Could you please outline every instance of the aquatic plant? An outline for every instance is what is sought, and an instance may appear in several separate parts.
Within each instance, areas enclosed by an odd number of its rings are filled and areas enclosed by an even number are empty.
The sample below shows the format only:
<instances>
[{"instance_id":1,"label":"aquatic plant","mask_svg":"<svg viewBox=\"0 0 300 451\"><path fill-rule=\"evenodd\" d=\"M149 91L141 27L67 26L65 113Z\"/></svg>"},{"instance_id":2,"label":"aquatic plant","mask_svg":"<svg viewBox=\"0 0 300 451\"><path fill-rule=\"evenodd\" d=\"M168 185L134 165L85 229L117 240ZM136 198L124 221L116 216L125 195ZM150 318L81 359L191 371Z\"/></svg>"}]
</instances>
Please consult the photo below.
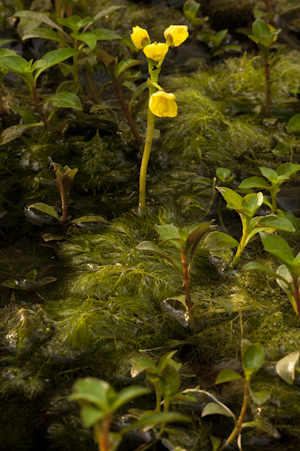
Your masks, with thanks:
<instances>
[{"instance_id":1,"label":"aquatic plant","mask_svg":"<svg viewBox=\"0 0 300 451\"><path fill-rule=\"evenodd\" d=\"M271 65L268 60L271 45L277 40L277 36L281 31L281 29L276 29L271 25L268 24L261 19L257 18L253 24L253 35L249 35L247 36L257 44L262 56L264 64L265 74L265 116L271 116L270 105L270 86L271 82L270 75L270 71Z\"/></svg>"},{"instance_id":2,"label":"aquatic plant","mask_svg":"<svg viewBox=\"0 0 300 451\"><path fill-rule=\"evenodd\" d=\"M235 268L240 260L241 255L249 241L258 233L262 231L267 231L272 232L275 230L281 230L289 232L295 231L295 228L289 220L272 215L264 216L254 216L256 212L262 205L264 201L264 197L262 192L247 194L244 198L228 187L217 187L227 203L227 208L234 210L239 214L242 222L242 235L236 254L232 263L232 267Z\"/></svg>"},{"instance_id":3,"label":"aquatic plant","mask_svg":"<svg viewBox=\"0 0 300 451\"><path fill-rule=\"evenodd\" d=\"M244 269L249 270L258 270L266 273L277 278L275 279L279 285L287 295L295 312L300 320L300 287L299 283L300 271L300 252L294 257L293 252L287 242L282 237L261 231L260 236L265 250L280 260L283 264L279 266L276 272L269 268L259 263L249 263L244 266Z\"/></svg>"},{"instance_id":4,"label":"aquatic plant","mask_svg":"<svg viewBox=\"0 0 300 451\"><path fill-rule=\"evenodd\" d=\"M277 194L279 190L281 185L286 181L290 179L290 176L300 170L300 165L289 163L284 163L276 169L276 171L270 168L264 167L259 168L262 174L271 184L270 186L266 181L266 180L260 177L251 177L243 180L239 186L239 189L253 189L251 188L265 189L269 191L271 195L271 204L264 199L264 203L268 205L271 209L271 213L275 213L277 208Z\"/></svg>"},{"instance_id":5,"label":"aquatic plant","mask_svg":"<svg viewBox=\"0 0 300 451\"><path fill-rule=\"evenodd\" d=\"M249 422L249 423L243 421L245 417L250 399L260 406L264 404L269 399L269 393L265 391L254 392L251 388L251 382L253 377L262 366L265 358L265 353L261 344L257 343L253 344L249 340L243 339L241 343L241 353L244 377L235 371L226 369L220 372L216 380L216 384L219 384L231 381L241 381L244 385L244 394L243 403L238 420L232 412L227 406L226 406L215 398L213 397L215 402L207 404L203 410L201 416L203 417L214 414L218 414L232 417L235 422L235 426L231 433L222 446L220 440L214 437L213 442L213 449L215 450L222 451L235 440L235 438L241 434L243 428L248 427L256 427L264 429L263 424L258 421Z\"/></svg>"},{"instance_id":6,"label":"aquatic plant","mask_svg":"<svg viewBox=\"0 0 300 451\"><path fill-rule=\"evenodd\" d=\"M177 107L174 94L165 92L162 87L158 85L158 79L164 59L168 51L170 46L177 47L183 43L188 37L187 26L176 26L172 25L165 30L164 35L166 43L151 43L147 30L143 29L138 26L134 27L131 36L132 41L138 49L142 49L147 59L150 78L148 81L149 94L149 98L147 120L147 127L145 143L140 172L139 201L139 210L144 211L146 207L145 193L146 187L146 178L148 163L150 155L154 133L155 121L156 116L161 117L175 117L177 114Z\"/></svg>"},{"instance_id":7,"label":"aquatic plant","mask_svg":"<svg viewBox=\"0 0 300 451\"><path fill-rule=\"evenodd\" d=\"M133 386L127 387L117 393L111 385L105 381L89 377L91 378L80 379L73 385L73 394L69 396L69 400L77 400L81 406L81 415L82 421L85 427L94 427L95 438L98 443L99 451L116 451L124 435L133 429L140 427L147 426L152 428L158 424L176 421L191 421L187 417L176 412L153 413L151 416L148 411L137 421L125 427L118 432L111 432L111 424L113 420L113 416L117 410L125 404L140 396L148 394L151 390L145 387Z\"/></svg>"},{"instance_id":8,"label":"aquatic plant","mask_svg":"<svg viewBox=\"0 0 300 451\"><path fill-rule=\"evenodd\" d=\"M186 305L188 321L192 329L195 327L194 314L194 310L196 306L192 304L190 288L190 278L191 268L195 254L197 248L203 235L212 227L212 221L202 224L196 223L186 229L178 229L174 224L158 225L154 227L159 234L161 239L169 242L179 250L182 264L182 270L178 265L176 261L169 255L164 252L154 243L147 241L141 243L136 247L139 250L155 252L165 258L177 271L180 275L185 289L185 305Z\"/></svg>"}]
</instances>

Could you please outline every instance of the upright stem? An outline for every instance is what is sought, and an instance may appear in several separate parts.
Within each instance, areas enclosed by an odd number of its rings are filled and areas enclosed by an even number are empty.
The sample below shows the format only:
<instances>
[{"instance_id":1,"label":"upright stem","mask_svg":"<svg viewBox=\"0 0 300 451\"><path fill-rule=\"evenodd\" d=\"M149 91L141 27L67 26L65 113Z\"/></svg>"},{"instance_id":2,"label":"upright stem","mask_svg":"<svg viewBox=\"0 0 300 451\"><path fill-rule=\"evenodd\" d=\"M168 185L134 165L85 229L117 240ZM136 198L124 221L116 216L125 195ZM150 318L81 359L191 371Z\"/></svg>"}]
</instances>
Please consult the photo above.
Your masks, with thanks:
<instances>
[{"instance_id":1,"label":"upright stem","mask_svg":"<svg viewBox=\"0 0 300 451\"><path fill-rule=\"evenodd\" d=\"M191 299L190 286L190 273L189 275L187 256L185 252L183 250L181 253L181 259L183 267L183 280L185 291L185 300L188 311L189 318L188 319L191 329L193 329L195 324L194 323L194 318L193 307Z\"/></svg>"},{"instance_id":2,"label":"upright stem","mask_svg":"<svg viewBox=\"0 0 300 451\"><path fill-rule=\"evenodd\" d=\"M96 424L95 426L98 439L98 443L99 451L111 451L110 447L109 438L110 425L110 421L108 418L104 418L101 423L102 424Z\"/></svg>"},{"instance_id":3,"label":"upright stem","mask_svg":"<svg viewBox=\"0 0 300 451\"><path fill-rule=\"evenodd\" d=\"M233 267L231 268L236 268L237 265L240 259L242 253L247 243L247 240L249 232L249 226L250 220L245 217L244 215L240 214L240 215L242 222L243 229L242 233L242 237L240 243L239 243L237 251L233 261L231 265Z\"/></svg>"},{"instance_id":4,"label":"upright stem","mask_svg":"<svg viewBox=\"0 0 300 451\"><path fill-rule=\"evenodd\" d=\"M268 118L271 114L270 109L270 69L267 56L263 56L264 61L265 75L265 114Z\"/></svg>"},{"instance_id":5,"label":"upright stem","mask_svg":"<svg viewBox=\"0 0 300 451\"><path fill-rule=\"evenodd\" d=\"M139 147L143 143L138 133L134 122L131 114L128 109L123 97L122 91L117 78L113 78L113 84L120 103L124 112L126 118L129 124L134 135L136 141Z\"/></svg>"},{"instance_id":6,"label":"upright stem","mask_svg":"<svg viewBox=\"0 0 300 451\"><path fill-rule=\"evenodd\" d=\"M297 312L298 317L300 320L300 299L299 284L298 279L297 277L293 275L293 279L294 291L293 296L295 301Z\"/></svg>"},{"instance_id":7,"label":"upright stem","mask_svg":"<svg viewBox=\"0 0 300 451\"><path fill-rule=\"evenodd\" d=\"M275 13L274 12L271 2L271 0L264 0L264 2L266 6L267 12L271 14Z\"/></svg>"},{"instance_id":8,"label":"upright stem","mask_svg":"<svg viewBox=\"0 0 300 451\"><path fill-rule=\"evenodd\" d=\"M170 403L168 399L165 399L164 402L164 413L167 413L169 410ZM167 422L162 422L160 430L158 434L159 437L161 437L163 433L166 426Z\"/></svg>"},{"instance_id":9,"label":"upright stem","mask_svg":"<svg viewBox=\"0 0 300 451\"><path fill-rule=\"evenodd\" d=\"M244 396L243 403L239 418L232 432L225 442L218 450L218 451L222 451L235 439L237 435L239 435L242 429L242 426L250 398L250 385L249 381L245 380Z\"/></svg>"},{"instance_id":10,"label":"upright stem","mask_svg":"<svg viewBox=\"0 0 300 451\"><path fill-rule=\"evenodd\" d=\"M152 145L155 122L156 117L151 111L149 107L149 102L148 103L147 126L145 143L140 172L139 187L139 211L141 212L145 211L146 205L146 198L145 200L146 192L146 180L147 170L151 149ZM160 69L154 68L149 64L149 70L151 82L158 84L158 78ZM149 100L150 102L151 95L156 92L156 88L149 83Z\"/></svg>"},{"instance_id":11,"label":"upright stem","mask_svg":"<svg viewBox=\"0 0 300 451\"><path fill-rule=\"evenodd\" d=\"M39 101L37 96L36 87L34 83L32 83L31 86L31 90L35 108L41 119L44 124L47 125L48 122L46 117L43 112L41 106L39 105Z\"/></svg>"},{"instance_id":12,"label":"upright stem","mask_svg":"<svg viewBox=\"0 0 300 451\"><path fill-rule=\"evenodd\" d=\"M277 197L278 187L275 186L274 188L270 190L271 197L272 201L272 205L271 212L274 213L276 212L277 206Z\"/></svg>"},{"instance_id":13,"label":"upright stem","mask_svg":"<svg viewBox=\"0 0 300 451\"><path fill-rule=\"evenodd\" d=\"M160 407L161 399L161 393L159 389L155 386L156 402L156 407L155 411L158 413L160 413L161 409Z\"/></svg>"}]
</instances>

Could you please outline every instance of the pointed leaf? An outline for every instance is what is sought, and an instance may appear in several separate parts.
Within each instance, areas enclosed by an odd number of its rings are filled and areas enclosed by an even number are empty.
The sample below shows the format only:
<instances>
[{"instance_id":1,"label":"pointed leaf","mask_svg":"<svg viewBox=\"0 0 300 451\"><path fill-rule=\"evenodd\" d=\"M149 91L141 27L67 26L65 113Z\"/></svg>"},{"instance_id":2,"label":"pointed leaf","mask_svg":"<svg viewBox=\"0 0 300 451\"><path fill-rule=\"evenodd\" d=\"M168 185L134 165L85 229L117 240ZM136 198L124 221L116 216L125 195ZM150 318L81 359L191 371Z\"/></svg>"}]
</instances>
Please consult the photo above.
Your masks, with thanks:
<instances>
[{"instance_id":1,"label":"pointed leaf","mask_svg":"<svg viewBox=\"0 0 300 451\"><path fill-rule=\"evenodd\" d=\"M265 266L259 263L252 262L247 264L242 268L245 270L258 270L262 272L264 272L276 278L276 279L280 279L287 283L288 281L283 277L276 272Z\"/></svg>"},{"instance_id":2,"label":"pointed leaf","mask_svg":"<svg viewBox=\"0 0 300 451\"><path fill-rule=\"evenodd\" d=\"M111 408L114 410L116 410L124 404L127 403L133 399L137 397L151 393L151 389L149 388L137 386L131 386L123 389L118 393L116 398Z\"/></svg>"},{"instance_id":3,"label":"pointed leaf","mask_svg":"<svg viewBox=\"0 0 300 451\"><path fill-rule=\"evenodd\" d=\"M295 229L292 223L287 219L273 215L268 215L270 216L260 217L257 226L261 226L268 227L271 229L284 230L282 231L293 232L295 231Z\"/></svg>"},{"instance_id":4,"label":"pointed leaf","mask_svg":"<svg viewBox=\"0 0 300 451\"><path fill-rule=\"evenodd\" d=\"M69 223L88 223L93 222L91 223L97 222L105 224L109 222L102 217L100 216L96 216L90 215L92 216L83 216L70 221Z\"/></svg>"},{"instance_id":5,"label":"pointed leaf","mask_svg":"<svg viewBox=\"0 0 300 451\"><path fill-rule=\"evenodd\" d=\"M288 384L292 385L294 381L295 377L295 368L297 365L299 361L300 353L299 351L295 351L282 358L276 365L276 370L280 377L285 380Z\"/></svg>"},{"instance_id":6,"label":"pointed leaf","mask_svg":"<svg viewBox=\"0 0 300 451\"><path fill-rule=\"evenodd\" d=\"M288 133L292 133L296 132L300 130L300 114L295 114L289 121L287 127L287 131Z\"/></svg>"},{"instance_id":7,"label":"pointed leaf","mask_svg":"<svg viewBox=\"0 0 300 451\"><path fill-rule=\"evenodd\" d=\"M269 189L270 187L266 180L261 177L254 176L246 179L242 181L238 188L245 189L255 188L264 189Z\"/></svg>"},{"instance_id":8,"label":"pointed leaf","mask_svg":"<svg viewBox=\"0 0 300 451\"><path fill-rule=\"evenodd\" d=\"M217 252L217 251L229 249L237 247L239 242L232 237L222 232L212 231L214 232L209 233L205 239L204 240L205 249L209 251L210 252Z\"/></svg>"},{"instance_id":9,"label":"pointed leaf","mask_svg":"<svg viewBox=\"0 0 300 451\"><path fill-rule=\"evenodd\" d=\"M230 204L234 205L236 207L241 207L243 198L237 193L231 189L226 187L217 187L217 188L220 192L224 198L227 203Z\"/></svg>"},{"instance_id":10,"label":"pointed leaf","mask_svg":"<svg viewBox=\"0 0 300 451\"><path fill-rule=\"evenodd\" d=\"M46 65L38 69L35 74L34 78L36 81L39 76L44 70L53 66L60 63L61 62L66 60L71 57L80 53L80 51L72 48L63 48L59 49L56 49L45 54L41 59L42 60L38 60L35 64L41 61L46 63Z\"/></svg>"},{"instance_id":11,"label":"pointed leaf","mask_svg":"<svg viewBox=\"0 0 300 451\"><path fill-rule=\"evenodd\" d=\"M176 412L168 412L164 413L153 413L146 415L143 414L140 420L131 424L131 425L126 427L120 431L123 435L127 433L133 429L138 428L142 428L145 426L151 426L148 428L152 429L156 425L163 423L170 423L179 421L180 422L191 422L191 419L184 415L180 414ZM144 412L147 413L149 412Z\"/></svg>"},{"instance_id":12,"label":"pointed leaf","mask_svg":"<svg viewBox=\"0 0 300 451\"><path fill-rule=\"evenodd\" d=\"M78 97L73 93L69 92L61 91L49 97L45 100L43 102L39 102L42 104L48 102L53 102L53 105L57 108L72 108L81 111L83 110L81 103Z\"/></svg>"},{"instance_id":13,"label":"pointed leaf","mask_svg":"<svg viewBox=\"0 0 300 451\"><path fill-rule=\"evenodd\" d=\"M261 37L266 36L268 36L267 37L271 35L271 31L267 23L261 19L257 18L253 24L253 30L254 36L260 40Z\"/></svg>"},{"instance_id":14,"label":"pointed leaf","mask_svg":"<svg viewBox=\"0 0 300 451\"><path fill-rule=\"evenodd\" d=\"M45 125L41 122L38 124L35 123L31 124L15 125L7 128L4 130L0 136L0 146L6 144L11 141L20 137L27 130L34 127L41 127Z\"/></svg>"},{"instance_id":15,"label":"pointed leaf","mask_svg":"<svg viewBox=\"0 0 300 451\"><path fill-rule=\"evenodd\" d=\"M221 405L214 402L209 402L211 403L206 404L202 412L201 416L202 418L208 415L212 415L217 414L229 417L232 417L233 415L231 412Z\"/></svg>"},{"instance_id":16,"label":"pointed leaf","mask_svg":"<svg viewBox=\"0 0 300 451\"><path fill-rule=\"evenodd\" d=\"M216 384L218 384L234 380L243 379L241 375L233 370L226 369L222 371L221 371L216 380Z\"/></svg>"},{"instance_id":17,"label":"pointed leaf","mask_svg":"<svg viewBox=\"0 0 300 451\"><path fill-rule=\"evenodd\" d=\"M270 234L264 232L260 232L261 239L265 250L281 260L284 264L290 265L294 258L293 253L290 247L286 241L278 235Z\"/></svg>"},{"instance_id":18,"label":"pointed leaf","mask_svg":"<svg viewBox=\"0 0 300 451\"><path fill-rule=\"evenodd\" d=\"M60 27L46 15L38 12L36 11L20 11L16 13L15 12L14 17L19 17L40 22L45 23L51 27L52 28L59 30L59 31L67 36L67 35L61 27Z\"/></svg>"},{"instance_id":19,"label":"pointed leaf","mask_svg":"<svg viewBox=\"0 0 300 451\"><path fill-rule=\"evenodd\" d=\"M200 240L204 234L208 231L212 223L212 221L205 223L199 225L190 233L189 234L190 229L188 229L188 235L186 241L186 251L187 253L189 249L192 245L193 247L193 254L195 253L197 245L199 244ZM193 260L193 255L191 255L191 259Z\"/></svg>"},{"instance_id":20,"label":"pointed leaf","mask_svg":"<svg viewBox=\"0 0 300 451\"><path fill-rule=\"evenodd\" d=\"M65 39L62 38L58 33L53 30L45 28L37 28L30 31L23 36L22 41L23 41L34 38L38 38L50 40L58 42L64 45L65 47L69 47Z\"/></svg>"},{"instance_id":21,"label":"pointed leaf","mask_svg":"<svg viewBox=\"0 0 300 451\"><path fill-rule=\"evenodd\" d=\"M159 373L162 373L164 369L165 369L169 362L172 358L177 352L177 350L167 353L163 355L160 360L157 368Z\"/></svg>"},{"instance_id":22,"label":"pointed leaf","mask_svg":"<svg viewBox=\"0 0 300 451\"><path fill-rule=\"evenodd\" d=\"M285 163L278 167L278 168L276 171L279 176L284 175L288 177L300 170L300 165L296 164L289 163ZM300 130L300 127L299 128Z\"/></svg>"},{"instance_id":23,"label":"pointed leaf","mask_svg":"<svg viewBox=\"0 0 300 451\"><path fill-rule=\"evenodd\" d=\"M71 33L71 36L76 40L84 42L90 49L94 49L96 46L97 42L97 38L95 34L90 32L86 32L88 33Z\"/></svg>"},{"instance_id":24,"label":"pointed leaf","mask_svg":"<svg viewBox=\"0 0 300 451\"><path fill-rule=\"evenodd\" d=\"M134 363L131 369L131 377L135 377L142 372L146 370L150 370L158 374L158 370L154 362L150 359L146 357L136 357L138 358L133 358L131 359Z\"/></svg>"},{"instance_id":25,"label":"pointed leaf","mask_svg":"<svg viewBox=\"0 0 300 451\"><path fill-rule=\"evenodd\" d=\"M248 194L244 197L242 203L242 207L247 209L251 212L256 212L263 202L263 196L262 192L257 192L259 193L254 193Z\"/></svg>"},{"instance_id":26,"label":"pointed leaf","mask_svg":"<svg viewBox=\"0 0 300 451\"><path fill-rule=\"evenodd\" d=\"M267 178L271 183L277 182L278 180L278 176L277 172L270 168L262 167L259 168L263 176Z\"/></svg>"},{"instance_id":27,"label":"pointed leaf","mask_svg":"<svg viewBox=\"0 0 300 451\"><path fill-rule=\"evenodd\" d=\"M110 408L109 401L111 399L116 398L116 393L112 386L108 382L92 377L88 377L83 379L78 379L73 386L73 394L69 396L69 400L80 400L89 402L97 405L100 409L104 410L108 410Z\"/></svg>"},{"instance_id":28,"label":"pointed leaf","mask_svg":"<svg viewBox=\"0 0 300 451\"><path fill-rule=\"evenodd\" d=\"M263 391L255 392L253 392L250 388L250 394L252 399L256 404L260 406L264 404L269 398L270 396L269 392L264 390Z\"/></svg>"},{"instance_id":29,"label":"pointed leaf","mask_svg":"<svg viewBox=\"0 0 300 451\"><path fill-rule=\"evenodd\" d=\"M123 72L131 67L135 66L136 65L143 64L146 62L142 60L130 59L122 59L118 64L116 71L116 75L118 76Z\"/></svg>"},{"instance_id":30,"label":"pointed leaf","mask_svg":"<svg viewBox=\"0 0 300 451\"><path fill-rule=\"evenodd\" d=\"M54 219L60 220L60 218L57 212L56 212L54 208L44 203L38 202L39 203L35 203L28 206L29 210L30 208L34 208L50 216L56 218Z\"/></svg>"},{"instance_id":31,"label":"pointed leaf","mask_svg":"<svg viewBox=\"0 0 300 451\"><path fill-rule=\"evenodd\" d=\"M97 37L97 41L112 40L117 39L121 39L121 37L116 33L112 30L107 29L103 28L95 28L97 29L93 29L92 32Z\"/></svg>"},{"instance_id":32,"label":"pointed leaf","mask_svg":"<svg viewBox=\"0 0 300 451\"><path fill-rule=\"evenodd\" d=\"M102 411L91 405L86 405L81 408L80 416L84 425L84 426L88 428L94 425L99 421L105 417L105 413Z\"/></svg>"},{"instance_id":33,"label":"pointed leaf","mask_svg":"<svg viewBox=\"0 0 300 451\"><path fill-rule=\"evenodd\" d=\"M181 236L179 230L175 225L171 224L167 224L165 225L155 225L155 229L158 233L160 236L161 240L167 240L176 239L181 240Z\"/></svg>"},{"instance_id":34,"label":"pointed leaf","mask_svg":"<svg viewBox=\"0 0 300 451\"><path fill-rule=\"evenodd\" d=\"M261 344L251 344L246 350L243 355L243 366L246 378L248 379L263 365L265 357L265 353L263 348Z\"/></svg>"}]
</instances>

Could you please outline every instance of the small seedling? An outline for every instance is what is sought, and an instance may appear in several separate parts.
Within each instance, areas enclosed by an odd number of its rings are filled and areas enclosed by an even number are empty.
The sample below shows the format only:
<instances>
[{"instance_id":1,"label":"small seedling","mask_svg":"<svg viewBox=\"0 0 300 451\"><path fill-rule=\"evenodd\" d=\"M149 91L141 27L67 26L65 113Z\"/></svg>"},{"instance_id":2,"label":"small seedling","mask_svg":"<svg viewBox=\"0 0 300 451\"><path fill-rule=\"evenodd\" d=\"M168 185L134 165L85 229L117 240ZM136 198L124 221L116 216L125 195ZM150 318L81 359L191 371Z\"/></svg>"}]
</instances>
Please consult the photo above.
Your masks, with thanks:
<instances>
[{"instance_id":1,"label":"small seedling","mask_svg":"<svg viewBox=\"0 0 300 451\"><path fill-rule=\"evenodd\" d=\"M247 36L257 44L262 56L264 64L265 74L265 114L268 118L271 114L270 107L270 84L271 86L270 71L271 65L268 60L271 45L277 40L277 36L281 31L281 29L276 29L261 19L257 18L253 24L253 35L249 35Z\"/></svg>"},{"instance_id":2,"label":"small seedling","mask_svg":"<svg viewBox=\"0 0 300 451\"><path fill-rule=\"evenodd\" d=\"M261 239L265 250L280 260L283 264L279 266L276 272L265 266L259 263L252 262L245 265L243 269L250 270L259 270L275 277L279 285L287 295L299 319L300 319L300 287L299 283L300 271L300 252L294 257L293 252L287 242L282 237L275 235L271 235L264 232L260 232Z\"/></svg>"},{"instance_id":3,"label":"small seedling","mask_svg":"<svg viewBox=\"0 0 300 451\"><path fill-rule=\"evenodd\" d=\"M259 422L261 421L245 422L244 421L250 399L260 406L266 402L269 397L269 393L265 391L254 392L251 388L251 382L253 377L262 366L265 358L265 353L261 344L253 344L249 341L243 338L241 345L241 353L244 377L232 370L222 370L217 379L215 384L219 384L238 380L244 384L244 397L242 406L239 417L237 420L233 412L226 406L214 398L216 402L208 403L203 410L202 417L209 415L216 414L232 417L235 422L235 426L231 433L223 445L219 439L215 439L215 450L222 451L230 444L234 441L236 437L240 435L243 428L248 427L261 427L264 425Z\"/></svg>"},{"instance_id":4,"label":"small seedling","mask_svg":"<svg viewBox=\"0 0 300 451\"><path fill-rule=\"evenodd\" d=\"M251 177L244 180L239 186L240 189L253 189L251 188L265 189L269 191L271 196L272 203L271 204L264 199L264 203L268 205L271 209L271 213L275 213L277 208L277 194L281 185L287 180L289 180L292 174L293 174L300 170L300 165L289 163L285 163L278 167L276 171L272 169L265 167L261 167L259 168L262 174L271 184L270 186L266 180L261 177Z\"/></svg>"},{"instance_id":5,"label":"small seedling","mask_svg":"<svg viewBox=\"0 0 300 451\"><path fill-rule=\"evenodd\" d=\"M132 377L135 377L142 372L146 370L146 379L152 383L155 389L156 399L156 407L155 412L160 414L161 410L162 398L163 400L163 412L168 413L171 402L182 401L189 401L194 402L197 400L192 396L178 392L180 385L180 380L179 371L181 364L174 361L172 358L177 351L173 351L166 354L161 358L158 365L156 366L154 361L146 357L139 357L131 359L134 363L131 369L131 373ZM158 436L161 437L164 431L167 422L163 422L161 426Z\"/></svg>"},{"instance_id":6,"label":"small seedling","mask_svg":"<svg viewBox=\"0 0 300 451\"><path fill-rule=\"evenodd\" d=\"M249 242L256 234L262 231L267 231L272 232L276 230L281 230L289 232L295 231L295 228L289 220L272 215L258 217L254 217L257 210L262 206L264 199L263 192L247 194L244 198L234 191L226 187L217 188L223 196L227 204L227 208L234 210L239 214L242 222L242 237L240 242L234 259L231 267L236 268L242 253Z\"/></svg>"},{"instance_id":7,"label":"small seedling","mask_svg":"<svg viewBox=\"0 0 300 451\"><path fill-rule=\"evenodd\" d=\"M170 263L173 265L180 275L184 285L185 291L185 300L189 325L193 330L194 326L194 310L196 305L192 304L190 288L190 278L191 268L196 250L200 242L201 238L212 226L212 222L213 221L201 224L198 223L194 224L187 229L178 229L174 224L161 225L163 226L156 225L155 228L159 234L161 239L169 242L179 250L182 264L182 268L180 268L176 262L156 245L154 243L147 241L140 243L137 247L139 250L155 252L165 258Z\"/></svg>"},{"instance_id":8,"label":"small seedling","mask_svg":"<svg viewBox=\"0 0 300 451\"><path fill-rule=\"evenodd\" d=\"M134 386L126 387L118 393L113 388L108 382L95 378L91 378L80 379L73 385L73 394L68 398L71 400L77 400L81 407L81 418L85 428L93 427L95 439L98 443L98 447L99 451L116 451L121 442L123 435L138 427L150 426L151 428L164 422L181 421L190 421L188 418L176 412L146 414L144 417L128 426L126 426L118 432L111 432L111 426L114 415L118 409L134 399L140 396L148 394L151 390L144 387Z\"/></svg>"}]
</instances>

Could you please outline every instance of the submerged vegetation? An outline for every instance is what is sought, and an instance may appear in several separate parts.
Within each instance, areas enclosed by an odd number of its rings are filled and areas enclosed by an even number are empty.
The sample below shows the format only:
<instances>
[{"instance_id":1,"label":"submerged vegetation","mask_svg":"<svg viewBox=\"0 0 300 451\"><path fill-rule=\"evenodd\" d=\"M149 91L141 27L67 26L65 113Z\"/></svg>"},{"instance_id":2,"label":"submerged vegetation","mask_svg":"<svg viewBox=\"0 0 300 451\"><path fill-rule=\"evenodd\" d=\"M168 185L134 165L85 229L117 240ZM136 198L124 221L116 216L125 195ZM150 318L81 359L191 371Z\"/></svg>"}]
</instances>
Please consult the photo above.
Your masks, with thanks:
<instances>
[{"instance_id":1,"label":"submerged vegetation","mask_svg":"<svg viewBox=\"0 0 300 451\"><path fill-rule=\"evenodd\" d=\"M218 9L217 1L198 3L193 0L174 7L91 1L22 2L9 0L0 4L2 34L0 54L0 175L0 344L1 449L8 450L124 450L212 451L231 449L285 450L299 443L299 348L300 344L299 233L300 122L299 107L299 6L296 1L239 2L228 0ZM232 8L234 30L227 21L227 8ZM227 29L217 26L220 15Z\"/></svg>"}]
</instances>

